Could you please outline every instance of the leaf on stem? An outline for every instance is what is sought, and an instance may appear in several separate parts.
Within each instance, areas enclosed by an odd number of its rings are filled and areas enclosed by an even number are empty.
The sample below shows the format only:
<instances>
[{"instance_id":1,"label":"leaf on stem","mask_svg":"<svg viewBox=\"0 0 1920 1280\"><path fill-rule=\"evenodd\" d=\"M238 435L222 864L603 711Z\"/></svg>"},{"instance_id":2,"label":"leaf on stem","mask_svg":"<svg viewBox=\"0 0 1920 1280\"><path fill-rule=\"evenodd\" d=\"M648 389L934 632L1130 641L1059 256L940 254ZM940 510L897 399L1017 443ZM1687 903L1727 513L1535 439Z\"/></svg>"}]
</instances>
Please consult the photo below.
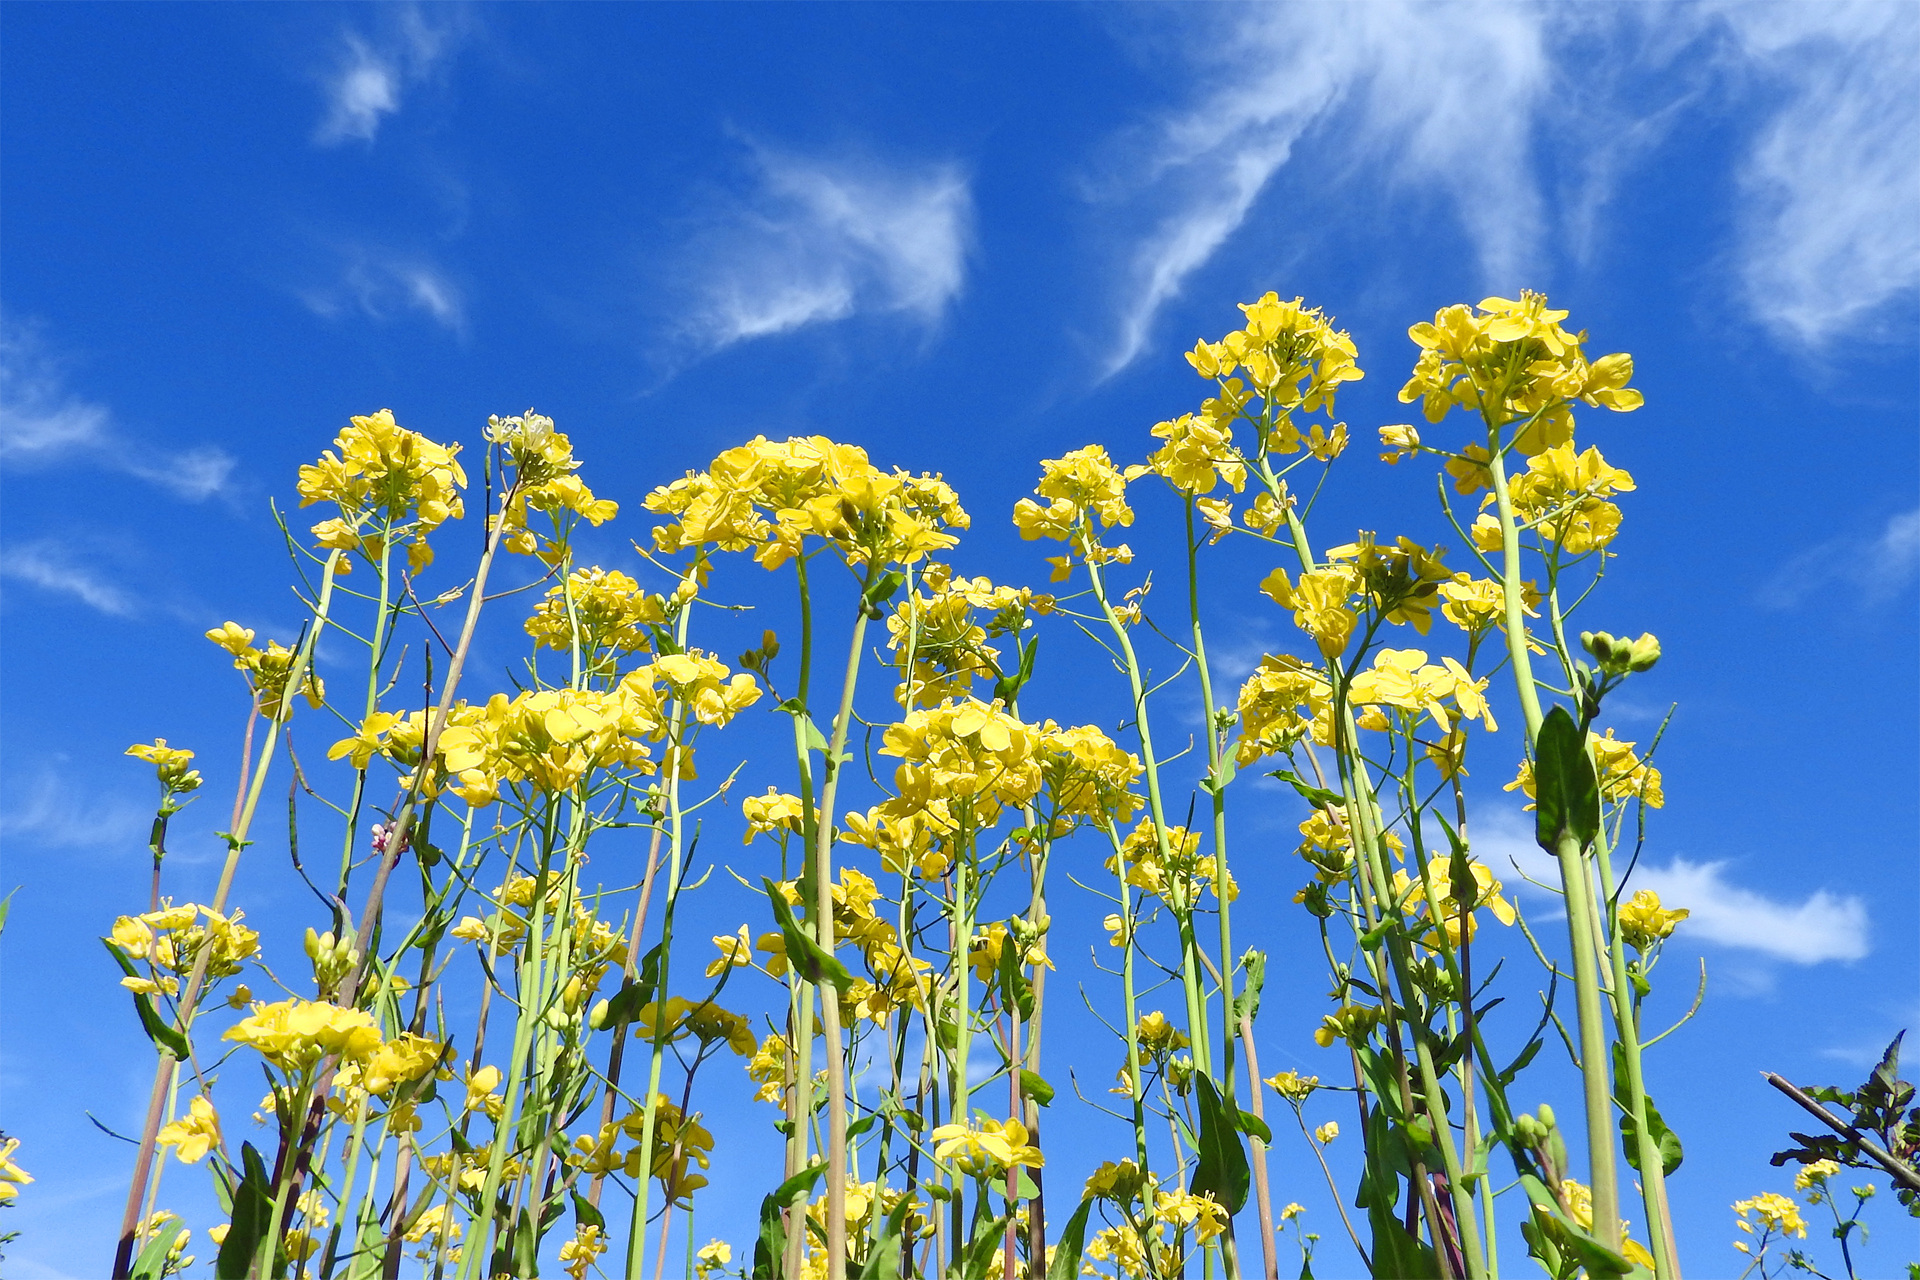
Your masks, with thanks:
<instances>
[{"instance_id":1,"label":"leaf on stem","mask_svg":"<svg viewBox=\"0 0 1920 1280\"><path fill-rule=\"evenodd\" d=\"M1198 1159L1190 1185L1192 1194L1210 1195L1231 1213L1236 1213L1245 1205L1250 1185L1250 1170L1245 1150L1241 1142L1235 1116L1230 1116L1211 1078L1197 1071L1195 1078L1199 1107Z\"/></svg>"},{"instance_id":2,"label":"leaf on stem","mask_svg":"<svg viewBox=\"0 0 1920 1280\"><path fill-rule=\"evenodd\" d=\"M1584 850L1592 844L1599 830L1600 814L1598 778L1583 736L1565 707L1555 707L1542 724L1536 743L1535 777L1536 789L1536 840L1544 850L1555 854L1563 837L1572 836Z\"/></svg>"}]
</instances>

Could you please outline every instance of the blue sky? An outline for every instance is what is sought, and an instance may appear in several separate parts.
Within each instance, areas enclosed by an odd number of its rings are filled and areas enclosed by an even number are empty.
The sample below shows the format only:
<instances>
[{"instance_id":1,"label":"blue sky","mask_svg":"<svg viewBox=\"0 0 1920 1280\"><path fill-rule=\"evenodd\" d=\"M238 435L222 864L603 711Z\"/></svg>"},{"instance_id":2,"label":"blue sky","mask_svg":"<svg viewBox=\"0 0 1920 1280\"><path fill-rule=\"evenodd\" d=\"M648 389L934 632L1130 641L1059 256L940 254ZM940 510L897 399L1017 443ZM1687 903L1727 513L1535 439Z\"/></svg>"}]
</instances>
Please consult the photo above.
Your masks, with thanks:
<instances>
[{"instance_id":1,"label":"blue sky","mask_svg":"<svg viewBox=\"0 0 1920 1280\"><path fill-rule=\"evenodd\" d=\"M1353 334L1369 376L1340 401L1359 437L1408 415L1393 397L1414 357L1404 329L1447 303L1540 288L1605 350L1633 351L1647 409L1582 429L1639 482L1596 625L1661 635L1668 655L1620 714L1621 737L1648 737L1670 701L1680 707L1662 752L1667 794L1641 875L1695 915L1667 955L1673 1009L1699 956L1712 974L1707 1009L1652 1060L1650 1086L1689 1150L1673 1188L1690 1270L1721 1275L1732 1199L1782 1185L1764 1159L1796 1121L1757 1070L1818 1082L1855 1077L1898 1029L1919 1023L1916 832L1917 311L1920 276L1920 10L1911 5L1363 5L1310 6L6 6L0 10L0 645L0 825L6 886L21 885L1 949L0 1120L38 1180L8 1217L21 1279L98 1274L121 1198L127 1151L86 1121L136 1129L151 1055L94 937L143 899L150 774L118 753L156 735L195 747L209 779L230 779L243 707L233 674L200 633L229 618L289 640L297 623L268 506L350 415L389 406L412 428L475 448L486 416L536 406L572 435L591 484L627 508L591 550L629 568L643 492L752 434L824 433L865 445L880 463L943 471L976 517L961 566L1019 583L1045 571L1005 518L1043 458L1097 439L1129 460L1202 390L1179 354L1269 288L1326 307ZM1439 535L1425 470L1381 467L1360 447L1339 468L1318 527ZM1271 565L1228 544L1210 626L1237 670L1298 637L1250 588ZM767 1116L726 1118L706 1225L745 1241ZM227 781L215 781L177 830L171 890L209 893ZM1318 973L1263 1014L1263 1067L1313 1066ZM283 955L310 921L265 845L237 891ZM1281 1148L1276 1194L1308 1203L1332 1251L1337 1226L1303 1151ZM1290 848L1287 797L1248 790L1241 847ZM1059 634L1061 719L1096 701L1071 635ZM1485 777L1486 843L1524 844L1512 801ZM729 930L746 906L716 888L695 916ZM1143 501L1142 546L1172 533L1170 504ZM1284 955L1303 920L1287 910L1255 937ZM1289 894L1297 874L1277 855L1248 890ZM497 682L513 654L504 637L475 658ZM1101 1157L1097 1138L1056 1158L1069 1169Z\"/></svg>"}]
</instances>

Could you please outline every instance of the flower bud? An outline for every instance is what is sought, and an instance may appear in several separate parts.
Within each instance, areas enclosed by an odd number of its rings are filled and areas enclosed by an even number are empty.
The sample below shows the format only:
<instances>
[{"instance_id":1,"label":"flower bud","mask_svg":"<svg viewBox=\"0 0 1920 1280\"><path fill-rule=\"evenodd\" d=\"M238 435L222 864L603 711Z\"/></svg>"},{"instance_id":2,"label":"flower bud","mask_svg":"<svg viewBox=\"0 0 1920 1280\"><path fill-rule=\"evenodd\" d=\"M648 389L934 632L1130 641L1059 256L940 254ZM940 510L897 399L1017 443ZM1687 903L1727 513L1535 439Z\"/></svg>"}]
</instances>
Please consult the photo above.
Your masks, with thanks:
<instances>
[{"instance_id":1,"label":"flower bud","mask_svg":"<svg viewBox=\"0 0 1920 1280\"><path fill-rule=\"evenodd\" d=\"M610 999L603 998L596 1002L589 1012L588 1019L588 1024L590 1028L597 1031L604 1029L608 1022L610 1014Z\"/></svg>"},{"instance_id":2,"label":"flower bud","mask_svg":"<svg viewBox=\"0 0 1920 1280\"><path fill-rule=\"evenodd\" d=\"M1629 669L1634 672L1643 672L1652 668L1661 657L1661 647L1657 638L1650 633L1644 633L1631 643L1629 654Z\"/></svg>"}]
</instances>

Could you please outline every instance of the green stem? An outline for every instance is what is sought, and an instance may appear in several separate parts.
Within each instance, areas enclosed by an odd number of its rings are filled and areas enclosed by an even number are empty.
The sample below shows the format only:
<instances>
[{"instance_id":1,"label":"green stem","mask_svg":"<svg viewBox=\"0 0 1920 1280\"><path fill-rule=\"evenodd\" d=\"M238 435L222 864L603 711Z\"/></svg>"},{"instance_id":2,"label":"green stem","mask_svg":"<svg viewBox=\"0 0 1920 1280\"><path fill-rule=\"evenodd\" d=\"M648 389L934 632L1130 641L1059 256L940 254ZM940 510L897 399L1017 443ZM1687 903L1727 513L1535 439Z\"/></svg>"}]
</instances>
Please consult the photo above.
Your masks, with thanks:
<instances>
[{"instance_id":1,"label":"green stem","mask_svg":"<svg viewBox=\"0 0 1920 1280\"><path fill-rule=\"evenodd\" d=\"M1589 871L1579 841L1570 835L1560 838L1554 850L1562 879L1574 971L1595 1236L1611 1249L1620 1248L1618 1180L1613 1133L1609 1059L1597 964L1597 940L1592 933L1593 901ZM1531 663L1525 620L1519 530L1511 499L1498 427L1489 426L1488 462L1502 535L1503 563L1502 583L1509 657L1525 721L1529 751L1537 739L1543 717Z\"/></svg>"}]
</instances>

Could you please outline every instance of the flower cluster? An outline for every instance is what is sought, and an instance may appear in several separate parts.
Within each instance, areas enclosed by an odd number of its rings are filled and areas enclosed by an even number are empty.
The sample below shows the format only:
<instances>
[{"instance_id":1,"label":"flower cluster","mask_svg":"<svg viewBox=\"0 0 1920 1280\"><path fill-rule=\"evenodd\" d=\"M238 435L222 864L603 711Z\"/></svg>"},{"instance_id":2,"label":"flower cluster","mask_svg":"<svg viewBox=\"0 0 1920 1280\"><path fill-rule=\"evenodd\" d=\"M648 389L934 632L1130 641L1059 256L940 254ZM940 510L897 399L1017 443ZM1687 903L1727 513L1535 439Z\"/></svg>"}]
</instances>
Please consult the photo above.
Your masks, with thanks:
<instances>
[{"instance_id":1,"label":"flower cluster","mask_svg":"<svg viewBox=\"0 0 1920 1280\"><path fill-rule=\"evenodd\" d=\"M1188 911L1202 892L1210 890L1220 894L1222 889L1214 883L1218 868L1214 857L1200 855L1201 835L1178 825L1158 828L1150 819L1141 821L1122 841L1118 853L1106 861L1107 870L1118 873L1124 863L1126 883L1162 900L1178 912ZM1230 873L1225 882L1223 896L1231 903L1239 893Z\"/></svg>"},{"instance_id":2,"label":"flower cluster","mask_svg":"<svg viewBox=\"0 0 1920 1280\"><path fill-rule=\"evenodd\" d=\"M251 1014L232 1027L222 1037L251 1047L282 1071L293 1074L305 1071L327 1056L336 1056L344 1061L364 1064L382 1050L383 1042L372 1015L364 1010L348 1008L327 1002L291 999L271 1004L254 1004Z\"/></svg>"},{"instance_id":3,"label":"flower cluster","mask_svg":"<svg viewBox=\"0 0 1920 1280\"><path fill-rule=\"evenodd\" d=\"M1293 657L1268 655L1241 688L1236 712L1241 731L1236 750L1236 762L1243 767L1267 755L1284 755L1309 736L1323 745L1331 741L1330 720L1331 688L1324 674Z\"/></svg>"},{"instance_id":4,"label":"flower cluster","mask_svg":"<svg viewBox=\"0 0 1920 1280\"><path fill-rule=\"evenodd\" d=\"M1450 733L1456 721L1480 719L1491 732L1496 728L1485 694L1489 681L1475 679L1452 657L1443 657L1440 664L1429 664L1423 650L1382 648L1375 655L1373 667L1354 675L1349 685L1349 703L1363 709L1356 722L1362 727L1385 731L1391 723L1381 709L1390 709L1415 722L1424 717L1442 734Z\"/></svg>"},{"instance_id":5,"label":"flower cluster","mask_svg":"<svg viewBox=\"0 0 1920 1280\"><path fill-rule=\"evenodd\" d=\"M1638 801L1653 809L1665 806L1661 772L1634 752L1635 743L1616 740L1610 727L1604 735L1589 733L1588 744L1598 773L1601 793L1605 800L1616 803ZM1521 790L1530 798L1536 794L1532 761L1522 761L1514 781L1506 785L1505 790Z\"/></svg>"},{"instance_id":6,"label":"flower cluster","mask_svg":"<svg viewBox=\"0 0 1920 1280\"><path fill-rule=\"evenodd\" d=\"M1626 386L1634 371L1630 355L1614 354L1589 362L1584 353L1585 333L1572 334L1559 325L1568 312L1549 309L1544 295L1525 292L1518 301L1489 296L1475 308L1457 304L1440 310L1432 322L1413 325L1408 334L1422 350L1412 375L1399 394L1401 402L1421 401L1427 421L1438 423L1455 407L1477 410L1491 424L1521 423L1513 442L1523 455L1531 456L1572 439L1571 403L1577 401L1622 412L1640 408L1644 397Z\"/></svg>"},{"instance_id":7,"label":"flower cluster","mask_svg":"<svg viewBox=\"0 0 1920 1280\"><path fill-rule=\"evenodd\" d=\"M1255 393L1278 411L1277 438L1266 445L1271 452L1290 453L1299 449L1299 437L1289 418L1294 409L1310 412L1331 408L1339 386L1365 376L1357 364L1357 350L1345 331L1336 330L1320 308L1305 308L1303 298L1284 301L1271 291L1256 302L1239 305L1247 321L1242 329L1227 333L1218 343L1201 342L1185 357L1200 376L1222 382L1222 397L1232 401ZM1232 376L1238 371L1245 374L1245 383Z\"/></svg>"},{"instance_id":8,"label":"flower cluster","mask_svg":"<svg viewBox=\"0 0 1920 1280\"><path fill-rule=\"evenodd\" d=\"M1677 924L1691 916L1686 908L1665 909L1658 894L1654 890L1641 889L1618 907L1618 917L1621 934L1632 947L1643 955L1651 951L1672 934Z\"/></svg>"},{"instance_id":9,"label":"flower cluster","mask_svg":"<svg viewBox=\"0 0 1920 1280\"><path fill-rule=\"evenodd\" d=\"M107 939L126 960L147 962L148 977L128 976L120 983L137 994L177 995L181 979L190 973L205 953L206 979L210 982L239 973L245 962L259 954L258 932L240 923L244 913L221 914L199 904L174 905L168 900L156 911L117 918Z\"/></svg>"},{"instance_id":10,"label":"flower cluster","mask_svg":"<svg viewBox=\"0 0 1920 1280\"><path fill-rule=\"evenodd\" d=\"M157 777L167 801L178 795L184 795L198 789L202 782L201 775L188 767L195 754L189 749L169 747L165 738L158 738L151 744L137 743L127 748L124 754L144 760L154 765Z\"/></svg>"},{"instance_id":11,"label":"flower cluster","mask_svg":"<svg viewBox=\"0 0 1920 1280\"><path fill-rule=\"evenodd\" d=\"M819 537L833 544L850 564L914 564L928 554L954 546L958 539L946 530L968 528L969 520L952 489L936 475L915 476L897 469L890 475L873 466L864 450L815 436L774 442L762 437L717 456L708 469L654 490L644 501L648 509L674 518L654 531L655 546L664 553L696 548L726 551L754 550L757 560L771 570L802 553L806 537Z\"/></svg>"},{"instance_id":12,"label":"flower cluster","mask_svg":"<svg viewBox=\"0 0 1920 1280\"><path fill-rule=\"evenodd\" d=\"M1512 904L1502 896L1502 884L1485 864L1475 860L1467 864L1472 880L1469 886L1454 873L1453 863L1437 860L1429 862L1425 879L1416 879L1403 870L1395 871L1391 889L1404 911L1416 912L1428 922L1418 933L1424 942L1438 950L1440 934L1444 933L1447 947L1456 948L1473 939L1477 928L1475 910L1484 905L1501 924L1511 926L1518 917Z\"/></svg>"},{"instance_id":13,"label":"flower cluster","mask_svg":"<svg viewBox=\"0 0 1920 1280\"><path fill-rule=\"evenodd\" d=\"M1127 563L1132 560L1132 550L1124 545L1110 548L1101 544L1100 529L1131 526L1135 514L1126 500L1126 485L1149 470L1142 464L1117 469L1102 445L1094 444L1072 451L1058 459L1042 460L1042 477L1034 492L1048 502L1044 507L1031 498L1020 499L1013 510L1013 521L1024 540L1046 539L1069 543L1070 554L1051 558L1053 582L1064 581L1069 575L1075 553L1096 565L1110 562Z\"/></svg>"},{"instance_id":14,"label":"flower cluster","mask_svg":"<svg viewBox=\"0 0 1920 1280\"><path fill-rule=\"evenodd\" d=\"M255 632L229 621L205 633L208 639L234 656L234 668L246 673L259 713L272 719L279 719L287 708L285 698L297 652L270 640L264 650L251 647ZM326 701L324 684L309 665L302 675L299 691L311 707L318 708Z\"/></svg>"},{"instance_id":15,"label":"flower cluster","mask_svg":"<svg viewBox=\"0 0 1920 1280\"><path fill-rule=\"evenodd\" d=\"M662 596L643 591L635 580L623 573L594 567L573 571L563 585L552 588L524 626L537 646L566 652L573 649L576 639L583 654L594 655L604 651L620 653L649 650L653 641L649 628L666 623L666 601Z\"/></svg>"},{"instance_id":16,"label":"flower cluster","mask_svg":"<svg viewBox=\"0 0 1920 1280\"><path fill-rule=\"evenodd\" d=\"M300 467L297 489L302 507L321 501L333 501L341 515L314 525L311 532L321 548L355 551L377 562L390 542L409 533L414 537L408 548L409 568L417 573L433 561L426 535L449 519L464 515L460 491L468 483L457 458L459 446L442 446L396 424L392 411L385 408L370 416L355 416L334 441L339 453L327 450L316 463Z\"/></svg>"},{"instance_id":17,"label":"flower cluster","mask_svg":"<svg viewBox=\"0 0 1920 1280\"><path fill-rule=\"evenodd\" d=\"M926 592L913 592L902 599L888 617L889 647L906 678L896 689L896 698L903 707L970 695L977 677L1002 677L998 649L987 643L990 637L1020 634L1028 625L1026 611L1033 603L1033 593L1028 589L996 586L984 577L955 577L945 564L929 563L919 576Z\"/></svg>"},{"instance_id":18,"label":"flower cluster","mask_svg":"<svg viewBox=\"0 0 1920 1280\"><path fill-rule=\"evenodd\" d=\"M977 1125L955 1123L936 1127L930 1136L936 1144L935 1155L938 1160L951 1162L961 1173L978 1178L997 1178L1018 1167L1041 1168L1045 1163L1043 1154L1029 1142L1030 1135L1025 1125L1015 1118L1003 1122L982 1117Z\"/></svg>"},{"instance_id":19,"label":"flower cluster","mask_svg":"<svg viewBox=\"0 0 1920 1280\"><path fill-rule=\"evenodd\" d=\"M616 502L599 498L574 474L581 465L573 456L570 438L554 429L553 420L530 409L523 415L490 418L485 438L500 448L515 475L504 512L488 516L490 534L503 522L502 545L513 553L536 555L549 563L558 563L564 553L564 538L544 539L527 526L529 509L549 515L560 533L574 520L584 519L596 527L617 515Z\"/></svg>"}]
</instances>

